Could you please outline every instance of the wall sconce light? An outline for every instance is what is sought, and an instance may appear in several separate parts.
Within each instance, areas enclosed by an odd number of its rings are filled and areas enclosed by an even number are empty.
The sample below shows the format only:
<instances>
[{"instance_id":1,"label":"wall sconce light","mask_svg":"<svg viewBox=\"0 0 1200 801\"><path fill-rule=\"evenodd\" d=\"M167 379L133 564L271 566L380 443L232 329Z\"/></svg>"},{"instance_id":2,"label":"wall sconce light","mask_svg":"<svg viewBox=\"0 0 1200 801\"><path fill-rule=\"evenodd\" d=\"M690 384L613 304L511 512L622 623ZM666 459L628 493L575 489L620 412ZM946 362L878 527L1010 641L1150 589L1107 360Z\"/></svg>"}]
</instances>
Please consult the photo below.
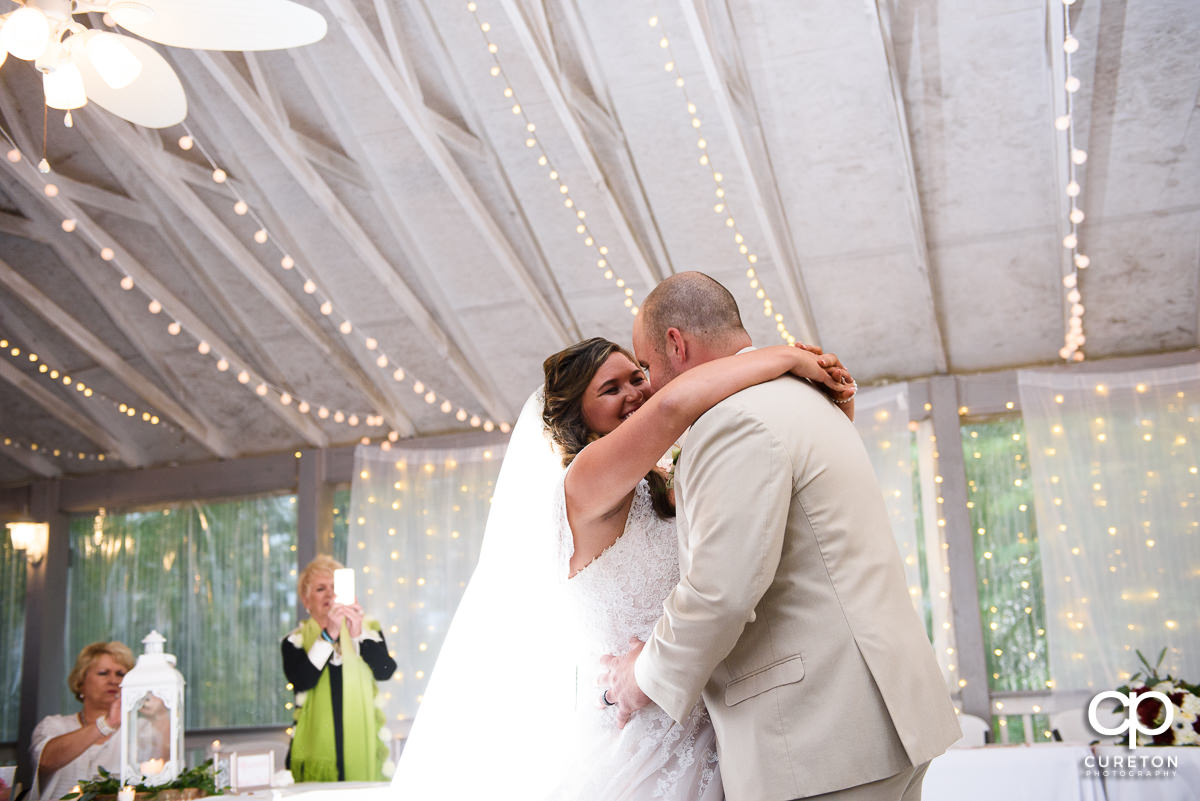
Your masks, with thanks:
<instances>
[{"instance_id":1,"label":"wall sconce light","mask_svg":"<svg viewBox=\"0 0 1200 801\"><path fill-rule=\"evenodd\" d=\"M14 522L7 525L13 548L17 550L24 550L29 564L37 564L45 557L48 546L48 537L49 527L47 523L25 522Z\"/></svg>"}]
</instances>

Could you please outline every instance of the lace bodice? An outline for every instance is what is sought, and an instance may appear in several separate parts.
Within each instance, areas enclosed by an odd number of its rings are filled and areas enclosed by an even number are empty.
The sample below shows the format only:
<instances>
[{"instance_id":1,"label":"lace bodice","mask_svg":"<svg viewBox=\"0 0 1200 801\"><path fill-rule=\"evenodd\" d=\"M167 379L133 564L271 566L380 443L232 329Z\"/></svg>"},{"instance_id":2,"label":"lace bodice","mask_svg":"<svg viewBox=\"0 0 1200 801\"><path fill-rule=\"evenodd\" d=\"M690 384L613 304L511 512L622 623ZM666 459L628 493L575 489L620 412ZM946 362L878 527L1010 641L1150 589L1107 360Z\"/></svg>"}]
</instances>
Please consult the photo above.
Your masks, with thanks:
<instances>
[{"instance_id":1,"label":"lace bodice","mask_svg":"<svg viewBox=\"0 0 1200 801\"><path fill-rule=\"evenodd\" d=\"M627 651L630 637L648 638L662 612L662 603L680 579L674 520L659 518L653 509L648 483L643 479L637 486L622 535L596 559L568 581L567 594L575 608L583 647L593 654L621 653ZM572 533L567 519L564 481L557 494L555 520L559 535L561 575L567 575L574 550Z\"/></svg>"},{"instance_id":2,"label":"lace bodice","mask_svg":"<svg viewBox=\"0 0 1200 801\"><path fill-rule=\"evenodd\" d=\"M663 602L680 580L675 521L658 517L653 510L648 483L644 480L637 485L622 535L584 569L567 581L566 594L574 608L581 655L580 708L581 740L577 746L581 763L569 772L569 783L550 797L556 800L606 801L613 798L641 801L664 798L673 801L721 801L723 796L719 775L714 731L701 702L678 724L654 703L638 711L623 730L617 727L614 708L596 706L596 690L589 678L599 672L599 656L627 652L631 636L646 640L663 612ZM565 476L557 491L554 518L559 544L558 570L563 577L569 574L569 561L574 552L573 536L566 516Z\"/></svg>"}]
</instances>

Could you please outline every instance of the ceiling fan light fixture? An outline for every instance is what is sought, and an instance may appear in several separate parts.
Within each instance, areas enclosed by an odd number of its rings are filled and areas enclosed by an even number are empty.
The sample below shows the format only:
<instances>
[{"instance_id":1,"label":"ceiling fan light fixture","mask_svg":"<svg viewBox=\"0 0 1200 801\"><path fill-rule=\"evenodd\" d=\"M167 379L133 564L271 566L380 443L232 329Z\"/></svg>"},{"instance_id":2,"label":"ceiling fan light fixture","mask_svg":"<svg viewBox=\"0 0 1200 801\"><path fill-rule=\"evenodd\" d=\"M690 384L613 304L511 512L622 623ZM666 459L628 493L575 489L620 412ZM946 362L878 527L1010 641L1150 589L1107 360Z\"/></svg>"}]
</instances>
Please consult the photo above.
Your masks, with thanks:
<instances>
[{"instance_id":1,"label":"ceiling fan light fixture","mask_svg":"<svg viewBox=\"0 0 1200 801\"><path fill-rule=\"evenodd\" d=\"M148 23L154 19L155 11L151 6L131 0L123 0L112 3L109 12L118 25L127 29L132 29Z\"/></svg>"},{"instance_id":2,"label":"ceiling fan light fixture","mask_svg":"<svg viewBox=\"0 0 1200 801\"><path fill-rule=\"evenodd\" d=\"M29 6L25 6L11 13L0 30L0 45L9 53L24 60L33 61L45 51L50 41L50 22L42 10Z\"/></svg>"},{"instance_id":3,"label":"ceiling fan light fixture","mask_svg":"<svg viewBox=\"0 0 1200 801\"><path fill-rule=\"evenodd\" d=\"M100 31L94 33L89 37L86 47L87 55L105 83L113 89L121 89L132 83L142 73L142 63L125 44L120 35L108 32Z\"/></svg>"},{"instance_id":4,"label":"ceiling fan light fixture","mask_svg":"<svg viewBox=\"0 0 1200 801\"><path fill-rule=\"evenodd\" d=\"M46 105L54 109L68 110L82 107L88 102L81 73L75 63L65 62L43 73L43 86Z\"/></svg>"}]
</instances>

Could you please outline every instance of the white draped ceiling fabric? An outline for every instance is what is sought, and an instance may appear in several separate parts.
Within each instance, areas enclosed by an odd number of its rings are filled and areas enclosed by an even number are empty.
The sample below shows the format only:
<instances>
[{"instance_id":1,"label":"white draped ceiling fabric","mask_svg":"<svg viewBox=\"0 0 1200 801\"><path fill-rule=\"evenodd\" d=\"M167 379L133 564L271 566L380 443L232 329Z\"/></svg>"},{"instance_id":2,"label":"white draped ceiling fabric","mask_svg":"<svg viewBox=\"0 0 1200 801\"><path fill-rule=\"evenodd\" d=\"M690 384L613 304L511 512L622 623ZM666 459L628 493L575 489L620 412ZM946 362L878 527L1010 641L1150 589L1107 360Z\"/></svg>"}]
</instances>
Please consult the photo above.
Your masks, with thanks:
<instances>
[{"instance_id":1,"label":"white draped ceiling fabric","mask_svg":"<svg viewBox=\"0 0 1200 801\"><path fill-rule=\"evenodd\" d=\"M347 566L356 569L358 599L369 616L379 620L398 665L394 678L379 689L389 726L395 734L406 734L417 709L447 629L477 561L494 486L505 451L502 445L493 447L421 449L357 447L351 496Z\"/></svg>"},{"instance_id":2,"label":"white draped ceiling fabric","mask_svg":"<svg viewBox=\"0 0 1200 801\"><path fill-rule=\"evenodd\" d=\"M1195 614L1200 597L1200 425L1200 364L1119 374L1094 373L1071 375L1034 371L1019 372L1020 397L1028 440L1044 576L1050 665L1056 689L1110 688L1123 683L1139 668L1138 649L1153 663L1164 646L1167 650L1162 672L1191 680L1200 673L1200 617Z\"/></svg>"}]
</instances>

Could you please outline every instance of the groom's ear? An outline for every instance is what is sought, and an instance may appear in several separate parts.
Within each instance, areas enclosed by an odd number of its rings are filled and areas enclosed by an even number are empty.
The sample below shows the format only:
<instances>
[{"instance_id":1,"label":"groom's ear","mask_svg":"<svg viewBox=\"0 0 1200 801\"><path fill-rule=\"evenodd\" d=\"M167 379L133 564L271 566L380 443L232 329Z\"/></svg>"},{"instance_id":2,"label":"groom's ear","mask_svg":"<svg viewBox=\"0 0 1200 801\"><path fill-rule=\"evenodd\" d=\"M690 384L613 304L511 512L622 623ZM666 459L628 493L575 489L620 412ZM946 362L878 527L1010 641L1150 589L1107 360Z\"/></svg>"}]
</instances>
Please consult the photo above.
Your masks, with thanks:
<instances>
[{"instance_id":1,"label":"groom's ear","mask_svg":"<svg viewBox=\"0 0 1200 801\"><path fill-rule=\"evenodd\" d=\"M688 349L686 340L682 333L677 328L671 327L666 330L665 337L665 353L668 359L673 365L678 366L685 364L687 360Z\"/></svg>"}]
</instances>

